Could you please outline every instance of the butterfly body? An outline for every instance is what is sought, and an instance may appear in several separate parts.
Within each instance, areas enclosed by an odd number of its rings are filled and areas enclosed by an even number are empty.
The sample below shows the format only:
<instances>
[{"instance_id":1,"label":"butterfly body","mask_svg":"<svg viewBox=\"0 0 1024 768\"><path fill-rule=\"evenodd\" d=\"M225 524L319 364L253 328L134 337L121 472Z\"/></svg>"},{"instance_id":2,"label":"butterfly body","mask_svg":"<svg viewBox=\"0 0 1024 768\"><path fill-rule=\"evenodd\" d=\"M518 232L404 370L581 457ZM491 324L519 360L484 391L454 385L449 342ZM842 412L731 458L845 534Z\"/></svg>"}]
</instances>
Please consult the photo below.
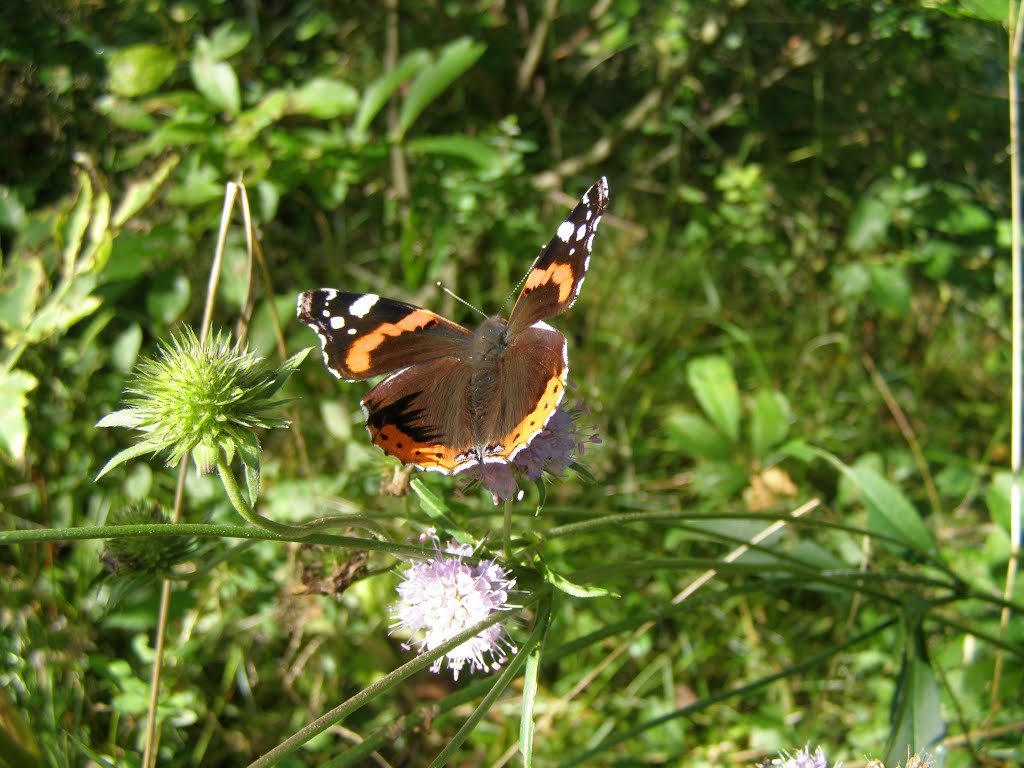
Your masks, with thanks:
<instances>
[{"instance_id":1,"label":"butterfly body","mask_svg":"<svg viewBox=\"0 0 1024 768\"><path fill-rule=\"evenodd\" d=\"M566 310L575 300L585 276L595 231L607 202L607 181L602 178L588 191L535 262L509 318L489 317L473 332L431 311L379 296L328 289L300 293L296 314L320 336L326 366L338 377L356 381L388 373L361 401L371 439L386 453L423 469L455 474L481 464L510 462L542 431L562 400L568 373L567 341L563 335L542 320Z\"/></svg>"}]
</instances>

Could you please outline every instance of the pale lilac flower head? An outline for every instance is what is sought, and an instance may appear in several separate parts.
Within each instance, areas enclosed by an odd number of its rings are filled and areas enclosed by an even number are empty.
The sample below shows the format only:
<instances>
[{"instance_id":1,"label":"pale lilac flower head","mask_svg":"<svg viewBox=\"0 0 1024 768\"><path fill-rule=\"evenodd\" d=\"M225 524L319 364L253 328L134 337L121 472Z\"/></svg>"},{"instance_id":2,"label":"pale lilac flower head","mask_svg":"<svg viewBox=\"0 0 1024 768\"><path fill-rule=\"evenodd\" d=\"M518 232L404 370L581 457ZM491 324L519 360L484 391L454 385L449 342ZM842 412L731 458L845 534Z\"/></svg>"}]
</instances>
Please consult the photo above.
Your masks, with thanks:
<instances>
[{"instance_id":1,"label":"pale lilac flower head","mask_svg":"<svg viewBox=\"0 0 1024 768\"><path fill-rule=\"evenodd\" d=\"M391 609L394 619L391 631L400 630L409 633L409 642L420 653L430 651L497 611L518 607L509 603L509 595L516 583L503 568L491 560L481 560L473 566L462 559L473 554L472 547L451 542L444 552L438 549L431 560L414 564L405 571L397 588L399 600ZM430 670L438 672L444 663L456 679L466 663L474 671L497 670L506 660L506 653L514 653L516 649L509 639L503 623L492 625L435 661Z\"/></svg>"},{"instance_id":2,"label":"pale lilac flower head","mask_svg":"<svg viewBox=\"0 0 1024 768\"><path fill-rule=\"evenodd\" d=\"M466 474L479 482L491 493L495 504L502 500L521 499L523 495L518 486L519 479L538 480L546 473L559 478L584 452L586 443L601 444L596 425L580 423L591 414L581 400L574 405L568 406L563 403L554 413L541 433L509 463L493 463L477 465L468 470Z\"/></svg>"},{"instance_id":3,"label":"pale lilac flower head","mask_svg":"<svg viewBox=\"0 0 1024 768\"><path fill-rule=\"evenodd\" d=\"M802 749L797 751L795 755L789 755L773 759L770 764L774 768L828 768L828 763L823 750L820 746L816 749L814 753L810 752L809 747L806 746ZM837 762L833 768L841 768L841 764Z\"/></svg>"}]
</instances>

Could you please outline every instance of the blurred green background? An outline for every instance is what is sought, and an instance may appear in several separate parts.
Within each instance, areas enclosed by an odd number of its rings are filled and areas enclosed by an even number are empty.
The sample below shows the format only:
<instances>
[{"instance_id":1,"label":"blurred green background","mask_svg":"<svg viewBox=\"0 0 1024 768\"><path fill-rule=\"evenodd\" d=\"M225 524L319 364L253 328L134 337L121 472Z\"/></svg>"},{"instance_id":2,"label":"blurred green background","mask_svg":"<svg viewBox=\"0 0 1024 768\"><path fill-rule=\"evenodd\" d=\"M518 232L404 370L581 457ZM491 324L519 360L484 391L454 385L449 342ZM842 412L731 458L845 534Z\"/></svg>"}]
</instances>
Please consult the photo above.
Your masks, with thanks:
<instances>
[{"instance_id":1,"label":"blurred green background","mask_svg":"<svg viewBox=\"0 0 1024 768\"><path fill-rule=\"evenodd\" d=\"M652 719L837 647L881 619L911 615L920 600L943 612L925 579L934 563L822 523L870 526L866 484L898 495L889 507L921 516L947 568L980 590L1001 595L1008 554L1009 208L1005 4L993 2L527 0L523 2L14 2L0 10L0 244L1 248L0 509L4 529L99 525L130 503L172 503L175 471L140 461L93 483L97 470L132 438L92 426L118 405L132 367L182 323L198 327L227 180L244 180L267 261L248 335L253 348L276 360L276 326L291 353L318 340L293 317L296 292L322 286L369 291L427 306L474 328L474 314L437 290L437 280L490 313L498 310L571 206L598 176L608 175L612 197L579 302L553 323L569 337L571 378L604 439L583 456L589 475L551 483L539 517L536 489L514 511L515 532L542 538L558 526L616 515L664 513L655 519L546 540L542 552L553 571L589 575L621 596L559 603L548 649L624 621L625 628L543 667L538 712L565 704L537 733L536 765L556 765L631 727L638 732L584 760L587 765L745 765L783 748L819 743L848 764L883 753L911 644L933 674L947 728L950 765L1015 764L1020 757L1021 664L1006 664L1001 692L991 690L997 648L975 635L999 636L997 608L959 602L931 625L907 620L803 673L647 729ZM277 543L204 542L196 558L221 558L173 595L161 700L161 765L243 765L408 658L388 630L393 559L370 556L372 576L335 595L308 594L311 584L351 563L352 552ZM11 765L140 765L160 583L109 577L96 541L0 548L0 722ZM366 440L357 404L367 385L337 383L315 354L287 386L295 425L264 440L265 515L289 523L340 510L372 516L396 542L415 537L429 522L414 496L380 496L393 468ZM786 531L777 544L830 570L913 574L921 582L881 581L867 595L725 569L686 610L662 617L631 641L628 633L703 570L663 566L667 558L718 558L768 524L755 513L781 514L813 498L812 525ZM349 744L467 683L426 674L320 737L288 765L326 765ZM500 765L518 737L518 689L513 687L486 716L453 765ZM380 751L390 765L425 766L461 722L450 716L393 734ZM501 512L482 491L433 474L424 480L479 537L500 530ZM246 297L247 259L242 225L230 231L214 326L233 328ZM188 478L186 520L238 523L215 479ZM580 692L568 692L625 640L627 646ZM828 450L852 469L842 473L806 446ZM612 579L601 567L631 563ZM1020 647L1019 621L1006 641Z\"/></svg>"}]
</instances>

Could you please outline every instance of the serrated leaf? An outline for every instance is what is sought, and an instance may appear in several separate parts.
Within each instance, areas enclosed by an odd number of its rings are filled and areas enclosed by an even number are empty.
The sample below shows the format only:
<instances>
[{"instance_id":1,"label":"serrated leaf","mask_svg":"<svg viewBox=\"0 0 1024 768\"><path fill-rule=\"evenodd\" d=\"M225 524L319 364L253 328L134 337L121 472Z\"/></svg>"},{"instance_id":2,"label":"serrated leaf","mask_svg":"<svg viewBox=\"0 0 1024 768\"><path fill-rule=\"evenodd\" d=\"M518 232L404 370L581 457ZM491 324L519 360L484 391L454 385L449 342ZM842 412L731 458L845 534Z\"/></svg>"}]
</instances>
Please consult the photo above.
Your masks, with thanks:
<instances>
[{"instance_id":1,"label":"serrated leaf","mask_svg":"<svg viewBox=\"0 0 1024 768\"><path fill-rule=\"evenodd\" d=\"M750 432L751 445L754 456L763 460L773 447L781 443L787 436L792 417L788 401L782 393L776 390L760 390L755 396L751 413Z\"/></svg>"},{"instance_id":2,"label":"serrated leaf","mask_svg":"<svg viewBox=\"0 0 1024 768\"><path fill-rule=\"evenodd\" d=\"M351 130L354 141L361 141L374 118L381 110L398 87L426 67L430 60L430 54L424 50L414 50L407 54L400 60L392 71L376 79L365 89L358 113Z\"/></svg>"},{"instance_id":3,"label":"serrated leaf","mask_svg":"<svg viewBox=\"0 0 1024 768\"><path fill-rule=\"evenodd\" d=\"M718 356L706 356L693 359L687 366L686 371L687 379L700 405L713 424L734 444L738 441L740 416L740 398L732 367L726 359Z\"/></svg>"},{"instance_id":4,"label":"serrated leaf","mask_svg":"<svg viewBox=\"0 0 1024 768\"><path fill-rule=\"evenodd\" d=\"M487 46L467 38L461 38L446 46L441 52L436 60L420 71L411 84L403 102L398 120L397 135L391 138L397 140L402 139L422 112L443 92L475 63L483 53Z\"/></svg>"},{"instance_id":5,"label":"serrated leaf","mask_svg":"<svg viewBox=\"0 0 1024 768\"><path fill-rule=\"evenodd\" d=\"M288 111L292 114L307 114L319 119L329 119L354 113L359 105L359 94L350 84L338 79L318 77L310 80L292 93L288 103Z\"/></svg>"},{"instance_id":6,"label":"serrated leaf","mask_svg":"<svg viewBox=\"0 0 1024 768\"><path fill-rule=\"evenodd\" d=\"M228 62L216 61L206 56L198 56L192 59L190 68L193 81L198 91L210 102L230 116L234 116L239 112L241 104L239 83L233 67Z\"/></svg>"},{"instance_id":7,"label":"serrated leaf","mask_svg":"<svg viewBox=\"0 0 1024 768\"><path fill-rule=\"evenodd\" d=\"M27 394L37 386L37 379L27 372L17 369L0 372L0 450L11 462L19 464L24 461L29 427L25 412L28 403Z\"/></svg>"},{"instance_id":8,"label":"serrated leaf","mask_svg":"<svg viewBox=\"0 0 1024 768\"><path fill-rule=\"evenodd\" d=\"M154 44L138 44L115 51L107 57L108 84L110 91L119 96L130 98L146 94L155 90L173 74L176 63L174 56L165 48Z\"/></svg>"}]
</instances>

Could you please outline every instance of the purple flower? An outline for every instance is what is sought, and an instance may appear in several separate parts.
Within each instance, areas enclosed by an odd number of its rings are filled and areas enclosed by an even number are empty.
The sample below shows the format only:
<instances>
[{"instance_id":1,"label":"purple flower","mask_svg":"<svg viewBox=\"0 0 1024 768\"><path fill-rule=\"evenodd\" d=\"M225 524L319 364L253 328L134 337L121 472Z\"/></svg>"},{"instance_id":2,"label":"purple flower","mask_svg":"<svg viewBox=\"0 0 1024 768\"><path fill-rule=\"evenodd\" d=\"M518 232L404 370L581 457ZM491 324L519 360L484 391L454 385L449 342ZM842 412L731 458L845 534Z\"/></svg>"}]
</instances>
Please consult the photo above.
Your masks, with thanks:
<instances>
[{"instance_id":1,"label":"purple flower","mask_svg":"<svg viewBox=\"0 0 1024 768\"><path fill-rule=\"evenodd\" d=\"M399 600L391 610L395 620L391 631L401 630L409 633L409 641L418 653L432 650L495 612L517 607L509 602L509 593L517 584L494 560L480 560L475 566L464 562L462 558L473 555L472 547L451 542L445 552L438 549L431 560L414 564L405 571L397 588ZM492 625L435 661L430 670L437 673L443 664L452 671L455 680L468 662L471 671L497 670L506 660L506 652L514 653L516 649L509 640L504 625L499 623Z\"/></svg>"},{"instance_id":2,"label":"purple flower","mask_svg":"<svg viewBox=\"0 0 1024 768\"><path fill-rule=\"evenodd\" d=\"M828 763L825 755L823 749L819 746L813 754L806 745L803 749L797 751L795 755L782 757L773 759L770 764L774 768L828 768ZM837 763L833 768L841 768L841 764Z\"/></svg>"},{"instance_id":3,"label":"purple flower","mask_svg":"<svg viewBox=\"0 0 1024 768\"><path fill-rule=\"evenodd\" d=\"M502 500L521 499L523 494L517 482L522 478L532 481L538 480L546 473L554 477L560 477L584 452L586 443L601 444L596 424L586 425L579 422L591 414L582 401L578 401L574 406L567 406L563 403L554 413L541 433L509 463L482 464L469 469L465 474L478 481L490 492L496 505Z\"/></svg>"}]
</instances>

